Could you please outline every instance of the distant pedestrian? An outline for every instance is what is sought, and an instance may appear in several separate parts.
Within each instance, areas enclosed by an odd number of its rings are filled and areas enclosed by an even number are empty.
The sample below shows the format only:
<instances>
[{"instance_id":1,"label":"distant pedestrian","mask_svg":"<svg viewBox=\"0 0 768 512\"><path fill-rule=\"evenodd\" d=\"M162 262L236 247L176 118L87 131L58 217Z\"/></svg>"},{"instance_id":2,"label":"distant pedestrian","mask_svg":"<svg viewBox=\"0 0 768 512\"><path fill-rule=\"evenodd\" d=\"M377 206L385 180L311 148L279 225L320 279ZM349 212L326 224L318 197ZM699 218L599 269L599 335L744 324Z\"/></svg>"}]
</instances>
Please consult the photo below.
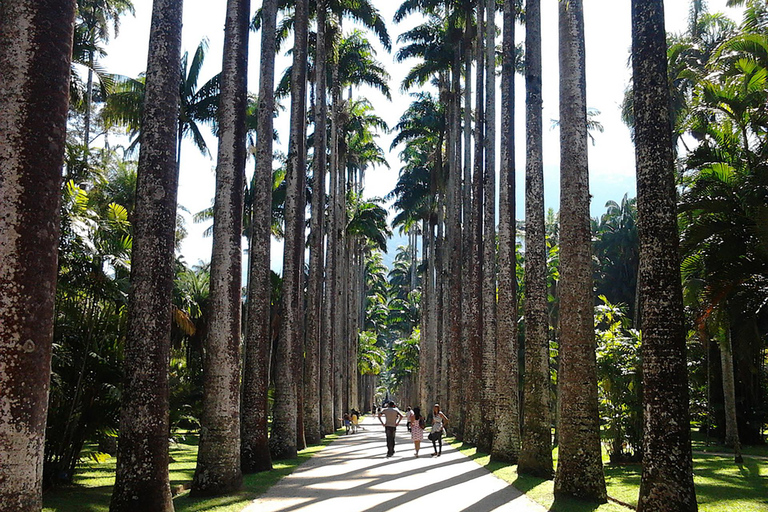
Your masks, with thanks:
<instances>
[{"instance_id":1,"label":"distant pedestrian","mask_svg":"<svg viewBox=\"0 0 768 512\"><path fill-rule=\"evenodd\" d=\"M426 425L425 420L421 414L419 407L415 407L412 412L410 421L411 429L411 437L414 443L415 451L415 456L418 457L421 442L423 439L423 433Z\"/></svg>"},{"instance_id":2,"label":"distant pedestrian","mask_svg":"<svg viewBox=\"0 0 768 512\"><path fill-rule=\"evenodd\" d=\"M359 412L354 409L352 409L350 415L352 434L357 433L357 429L359 424Z\"/></svg>"},{"instance_id":3,"label":"distant pedestrian","mask_svg":"<svg viewBox=\"0 0 768 512\"><path fill-rule=\"evenodd\" d=\"M396 408L394 401L389 401L384 409L378 414L378 419L385 429L387 448L387 458L392 457L395 451L395 437L396 429L403 417L401 411ZM384 415L385 421L381 420Z\"/></svg>"},{"instance_id":4,"label":"distant pedestrian","mask_svg":"<svg viewBox=\"0 0 768 512\"><path fill-rule=\"evenodd\" d=\"M444 433L444 427L448 420L447 416L440 410L439 404L435 404L433 407L433 411L432 430L428 437L432 441L434 450L433 458L434 457L440 456L442 451L442 437Z\"/></svg>"},{"instance_id":5,"label":"distant pedestrian","mask_svg":"<svg viewBox=\"0 0 768 512\"><path fill-rule=\"evenodd\" d=\"M346 430L346 434L350 433L351 426L351 422L349 413L345 412L343 415L343 422Z\"/></svg>"},{"instance_id":6,"label":"distant pedestrian","mask_svg":"<svg viewBox=\"0 0 768 512\"><path fill-rule=\"evenodd\" d=\"M411 406L407 406L405 416L407 429L410 433L411 431L411 423L413 415L413 412Z\"/></svg>"}]
</instances>

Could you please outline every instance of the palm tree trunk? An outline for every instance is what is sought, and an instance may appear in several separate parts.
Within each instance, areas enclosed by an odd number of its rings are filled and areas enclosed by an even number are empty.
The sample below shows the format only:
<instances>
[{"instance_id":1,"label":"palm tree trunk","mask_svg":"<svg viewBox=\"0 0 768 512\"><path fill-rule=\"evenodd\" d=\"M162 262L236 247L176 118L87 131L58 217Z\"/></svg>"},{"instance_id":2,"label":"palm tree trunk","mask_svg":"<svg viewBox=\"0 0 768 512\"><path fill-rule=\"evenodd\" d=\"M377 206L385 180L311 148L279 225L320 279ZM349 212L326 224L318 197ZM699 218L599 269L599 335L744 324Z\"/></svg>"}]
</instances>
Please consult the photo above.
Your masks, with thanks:
<instances>
[{"instance_id":1,"label":"palm tree trunk","mask_svg":"<svg viewBox=\"0 0 768 512\"><path fill-rule=\"evenodd\" d=\"M461 267L462 255L461 202L461 180L462 176L461 159L460 85L461 67L461 55L458 47L456 49L453 63L449 109L450 131L450 146L453 150L447 183L446 206L447 213L446 232L448 250L446 322L448 326L445 338L446 350L446 363L444 369L446 385L444 391L447 397L447 411L457 411L461 401L460 374L462 352L461 345L461 302L462 296Z\"/></svg>"},{"instance_id":2,"label":"palm tree trunk","mask_svg":"<svg viewBox=\"0 0 768 512\"><path fill-rule=\"evenodd\" d=\"M123 386L116 477L110 508L112 512L137 510L160 511L173 511L168 476L168 369L170 354L171 315L170 304L174 273L173 265L178 177L175 155L178 122L177 107L179 100L179 67L181 43L182 0L162 0L154 2L150 38L136 196L133 224L134 228L128 327L124 352L125 381Z\"/></svg>"},{"instance_id":3,"label":"palm tree trunk","mask_svg":"<svg viewBox=\"0 0 768 512\"><path fill-rule=\"evenodd\" d=\"M343 251L345 225L344 214L346 191L344 172L341 161L339 136L341 132L339 124L342 105L341 92L338 80L338 64L334 61L332 92L333 99L332 124L332 132L331 175L335 182L334 194L332 203L333 213L333 248L328 250L334 252L333 281L333 313L330 319L333 323L334 379L334 428L340 428L343 411L344 380L343 375L344 362L343 357L345 348L344 337L344 309L343 304L344 294L343 285L344 249Z\"/></svg>"},{"instance_id":4,"label":"palm tree trunk","mask_svg":"<svg viewBox=\"0 0 768 512\"><path fill-rule=\"evenodd\" d=\"M582 0L560 2L560 119L561 141L561 188L560 343L559 398L560 420L558 429L559 439L559 455L554 494L604 502L607 498L601 454L593 316L591 244L587 150L586 93L583 10Z\"/></svg>"},{"instance_id":5,"label":"palm tree trunk","mask_svg":"<svg viewBox=\"0 0 768 512\"><path fill-rule=\"evenodd\" d=\"M248 288L247 321L245 344L241 418L241 463L243 472L248 473L271 470L272 466L268 443L268 395L271 354L270 321L271 298L270 259L271 225L272 156L272 136L260 136L257 140L252 221L251 225L250 264ZM257 133L269 134L273 132L276 18L277 0L265 0L262 6L262 26L259 95L259 106L257 116Z\"/></svg>"},{"instance_id":6,"label":"palm tree trunk","mask_svg":"<svg viewBox=\"0 0 768 512\"><path fill-rule=\"evenodd\" d=\"M303 195L305 168L305 124L307 41L307 0L297 0L295 6L294 44L291 82L291 112L288 163L286 176L285 229L283 269L282 306L281 324L277 350L277 364L279 369L275 373L275 396L270 447L272 455L275 459L295 458L298 448L299 394L302 371L302 354L301 319L303 308L302 283L303 279L302 256L304 249L304 208Z\"/></svg>"},{"instance_id":7,"label":"palm tree trunk","mask_svg":"<svg viewBox=\"0 0 768 512\"><path fill-rule=\"evenodd\" d=\"M209 328L204 350L204 386L203 409L197 465L192 486L193 495L219 495L238 489L242 484L240 432L240 385L242 238L243 201L246 155L247 68L250 0L228 0L227 4L221 89L218 113L219 121L219 142L216 175L216 195L214 209L213 246L211 263Z\"/></svg>"},{"instance_id":8,"label":"palm tree trunk","mask_svg":"<svg viewBox=\"0 0 768 512\"><path fill-rule=\"evenodd\" d=\"M457 408L450 412L453 418L451 430L457 438L463 439L466 401L463 399L469 378L468 347L467 342L470 329L470 322L474 321L469 312L470 308L471 270L470 262L472 233L471 227L472 199L472 139L471 114L472 110L471 95L472 45L472 9L468 7L465 16L465 24L463 41L464 71L463 168L463 181L461 185L462 218L461 249L461 345L462 357L457 362L460 367L456 377L460 381L457 387L462 399L456 404Z\"/></svg>"},{"instance_id":9,"label":"palm tree trunk","mask_svg":"<svg viewBox=\"0 0 768 512\"><path fill-rule=\"evenodd\" d=\"M478 2L477 24L478 28L475 41L476 71L476 91L474 165L470 232L471 240L470 252L464 260L469 260L469 272L468 309L469 321L465 337L467 341L467 354L470 360L467 366L468 372L465 391L466 403L464 410L464 441L473 444L477 443L481 434L482 412L483 335L482 301L483 294L482 279L483 194L484 102L484 65L485 57L482 31L484 3Z\"/></svg>"},{"instance_id":10,"label":"palm tree trunk","mask_svg":"<svg viewBox=\"0 0 768 512\"><path fill-rule=\"evenodd\" d=\"M0 168L0 291L0 380L0 503L0 511L37 512L42 508L42 472L50 374L59 231L59 209L61 194L61 172L64 156L75 4L74 0L23 0L4 4L0 12Z\"/></svg>"},{"instance_id":11,"label":"palm tree trunk","mask_svg":"<svg viewBox=\"0 0 768 512\"><path fill-rule=\"evenodd\" d=\"M525 368L522 441L518 467L518 472L544 478L552 478L553 472L550 399L549 349L547 286L547 259L543 179L541 22L540 0L526 0L526 159L525 266Z\"/></svg>"},{"instance_id":12,"label":"palm tree trunk","mask_svg":"<svg viewBox=\"0 0 768 512\"><path fill-rule=\"evenodd\" d=\"M633 70L637 187L638 229L640 244L640 260L639 273L641 306L644 420L643 466L637 511L672 511L685 512L697 510L693 478L688 409L688 392L686 346L679 259L673 151L669 105L669 89L667 75L666 35L662 0L632 0Z\"/></svg>"},{"instance_id":13,"label":"palm tree trunk","mask_svg":"<svg viewBox=\"0 0 768 512\"><path fill-rule=\"evenodd\" d=\"M442 196L438 201L437 228L437 235L435 247L435 299L433 303L434 308L435 328L434 334L435 346L433 365L435 388L433 397L436 403L442 402L445 393L444 370L445 334L447 325L445 312L447 275L445 267L445 209Z\"/></svg>"},{"instance_id":14,"label":"palm tree trunk","mask_svg":"<svg viewBox=\"0 0 768 512\"><path fill-rule=\"evenodd\" d=\"M496 29L495 20L496 0L486 0L485 16L486 20L482 33L485 38L485 128L484 147L485 153L483 181L482 291L482 337L483 351L482 398L483 410L494 411L496 385L496 369L498 365L496 359L496 271L495 170L496 157L495 150L496 124L495 89L495 37ZM480 423L480 435L477 441L478 449L486 453L491 451L495 419L492 415Z\"/></svg>"},{"instance_id":15,"label":"palm tree trunk","mask_svg":"<svg viewBox=\"0 0 768 512\"><path fill-rule=\"evenodd\" d=\"M724 341L720 343L720 353L723 384L723 389L726 431L724 445L734 448L735 456L735 462L739 463L743 462L738 429L733 356L733 349L730 325L726 331L726 335Z\"/></svg>"},{"instance_id":16,"label":"palm tree trunk","mask_svg":"<svg viewBox=\"0 0 768 512\"><path fill-rule=\"evenodd\" d=\"M323 435L320 423L320 409L318 401L320 394L320 349L322 329L323 285L324 270L323 265L324 214L325 200L325 175L327 163L327 98L326 75L327 48L325 43L326 33L327 6L325 0L319 0L317 8L317 37L315 67L317 90L315 114L315 141L311 224L309 273L306 339L305 370L304 422L306 441L311 444L319 443Z\"/></svg>"},{"instance_id":17,"label":"palm tree trunk","mask_svg":"<svg viewBox=\"0 0 768 512\"><path fill-rule=\"evenodd\" d=\"M515 171L514 91L515 81L515 3L511 0L505 0L503 8L503 23L501 105L501 116L499 214L499 259L497 329L496 338L497 365L501 370L496 373L495 433L491 453L492 459L515 463L518 457L520 446L518 349L517 334L517 301L516 272Z\"/></svg>"},{"instance_id":18,"label":"palm tree trunk","mask_svg":"<svg viewBox=\"0 0 768 512\"><path fill-rule=\"evenodd\" d=\"M431 220L423 219L422 246L424 269L422 280L421 322L420 363L422 378L420 401L426 403L432 400L434 396L434 377L430 363L432 359L433 344L430 335L432 327L432 314L431 302L433 298L433 288L432 284L433 264L432 256L433 246Z\"/></svg>"}]
</instances>

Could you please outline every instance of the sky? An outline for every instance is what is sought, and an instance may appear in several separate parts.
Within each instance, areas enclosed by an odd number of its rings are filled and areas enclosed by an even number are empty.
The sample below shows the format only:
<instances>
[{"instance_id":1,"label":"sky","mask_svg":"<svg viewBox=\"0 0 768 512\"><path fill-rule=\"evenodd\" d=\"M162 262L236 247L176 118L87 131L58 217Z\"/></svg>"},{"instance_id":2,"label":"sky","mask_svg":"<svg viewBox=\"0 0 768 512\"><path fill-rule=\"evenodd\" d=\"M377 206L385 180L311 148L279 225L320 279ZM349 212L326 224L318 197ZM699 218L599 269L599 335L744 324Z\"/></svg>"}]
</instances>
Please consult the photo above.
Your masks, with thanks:
<instances>
[{"instance_id":1,"label":"sky","mask_svg":"<svg viewBox=\"0 0 768 512\"><path fill-rule=\"evenodd\" d=\"M628 60L631 45L630 2L626 0L584 0L586 50L587 106L601 111L598 119L604 127L604 133L594 133L595 143L589 147L591 214L596 217L603 213L606 201L621 199L625 193L635 196L635 173L634 152L629 130L620 119L620 105L631 76ZM558 118L558 81L557 0L542 0L544 163L546 208L559 209L559 133L549 122ZM418 17L411 17L396 25L390 21L400 2L395 0L372 0L388 24L394 48L390 55L370 36L378 52L377 56L391 76L392 102L376 91L363 89L357 92L371 101L377 112L390 126L394 126L411 101L408 91L401 91L400 82L415 61L396 63L397 36L419 23ZM199 85L221 70L225 7L226 0L186 0L184 8L182 50L193 54L203 37L208 40L209 47ZM108 55L100 62L108 72L134 77L145 70L152 0L133 0L136 15L122 18L118 37L113 37L106 49ZM199 152L187 139L183 145L178 201L193 214L212 205L215 183L215 161ZM389 151L393 134L381 134L380 143L386 151L390 168L380 167L366 172L366 194L370 197L382 197L394 188L401 164L398 158L399 148ZM524 100L525 96L524 79L516 76L516 115L517 218L522 219L524 210ZM182 245L182 254L189 265L210 260L211 239L201 236L208 224L193 224L190 215L186 215L189 235ZM686 0L666 0L665 7L667 31L678 33L685 30L690 2ZM252 33L250 39L249 92L257 93L261 33ZM280 139L275 149L285 152L288 141L288 108L275 122ZM740 9L725 8L725 0L709 0L710 12L724 12L737 21L741 19ZM273 269L280 269L281 245L273 241ZM279 77L290 62L284 55L276 63L276 73ZM212 156L216 154L216 139L208 133L207 140ZM518 42L524 41L524 27L518 26L515 36ZM252 11L260 7L258 0L252 0ZM291 44L290 39L280 53L284 54ZM253 163L250 159L246 172L252 172ZM345 21L346 29L354 25ZM500 28L500 14L496 20Z\"/></svg>"}]
</instances>

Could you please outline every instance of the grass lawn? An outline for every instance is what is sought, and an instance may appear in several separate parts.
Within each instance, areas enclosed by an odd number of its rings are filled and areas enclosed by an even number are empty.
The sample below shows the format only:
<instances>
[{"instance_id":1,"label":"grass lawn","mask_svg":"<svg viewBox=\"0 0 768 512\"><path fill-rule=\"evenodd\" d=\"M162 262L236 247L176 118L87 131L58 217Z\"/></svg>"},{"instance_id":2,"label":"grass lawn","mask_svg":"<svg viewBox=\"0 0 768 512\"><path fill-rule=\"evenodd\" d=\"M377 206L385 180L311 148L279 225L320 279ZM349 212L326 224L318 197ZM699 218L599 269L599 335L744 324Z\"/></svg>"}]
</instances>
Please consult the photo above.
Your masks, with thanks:
<instances>
[{"instance_id":1,"label":"grass lawn","mask_svg":"<svg viewBox=\"0 0 768 512\"><path fill-rule=\"evenodd\" d=\"M714 452L723 453L733 453L733 449L720 444L717 439L712 437L707 441L705 433L696 431L692 431L692 446L694 451ZM745 456L751 456L768 457L768 444L762 445L754 445L742 446L742 454Z\"/></svg>"},{"instance_id":2,"label":"grass lawn","mask_svg":"<svg viewBox=\"0 0 768 512\"><path fill-rule=\"evenodd\" d=\"M694 476L700 512L768 512L768 461L747 458L743 464L735 465L731 458L712 455L694 455ZM553 481L516 474L516 465L492 462L487 454L477 453L476 448L447 439L463 453L487 468L497 476L510 483L534 500L552 512L628 512L628 508L612 502L600 505L573 500L555 500L553 493ZM633 507L637 506L641 469L639 465L610 465L604 452L606 484L609 496ZM556 462L557 451L553 453Z\"/></svg>"},{"instance_id":3,"label":"grass lawn","mask_svg":"<svg viewBox=\"0 0 768 512\"><path fill-rule=\"evenodd\" d=\"M44 494L44 503L43 512L107 512L114 482L116 458L111 458L103 463L87 461L81 462L73 485L52 490ZM297 458L273 462L273 471L249 475L245 475L243 489L236 493L214 498L191 498L188 491L184 491L174 497L174 507L177 512L237 512L243 509L248 503L262 494L279 480L290 473L298 466L338 437L338 433L327 437L318 445L311 446L300 452ZM171 463L169 469L172 490L191 482L194 474L197 454L197 438L189 437L187 441L174 444L170 449Z\"/></svg>"}]
</instances>

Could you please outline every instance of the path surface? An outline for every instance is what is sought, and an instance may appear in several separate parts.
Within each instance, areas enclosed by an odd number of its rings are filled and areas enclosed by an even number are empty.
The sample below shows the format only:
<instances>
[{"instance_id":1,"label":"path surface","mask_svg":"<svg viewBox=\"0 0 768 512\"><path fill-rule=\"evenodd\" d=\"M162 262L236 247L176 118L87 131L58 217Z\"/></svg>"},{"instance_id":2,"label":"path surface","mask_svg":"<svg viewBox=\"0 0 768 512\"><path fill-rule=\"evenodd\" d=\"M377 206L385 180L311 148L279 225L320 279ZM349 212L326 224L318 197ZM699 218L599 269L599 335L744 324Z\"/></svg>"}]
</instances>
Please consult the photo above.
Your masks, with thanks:
<instances>
[{"instance_id":1,"label":"path surface","mask_svg":"<svg viewBox=\"0 0 768 512\"><path fill-rule=\"evenodd\" d=\"M545 509L444 442L442 456L433 459L431 442L424 438L419 458L415 458L413 444L403 424L398 427L395 456L386 459L386 447L384 430L375 418L366 417L357 434L343 436L307 461L246 508L243 512L335 511L344 512L436 511L445 512L544 512Z\"/></svg>"}]
</instances>

